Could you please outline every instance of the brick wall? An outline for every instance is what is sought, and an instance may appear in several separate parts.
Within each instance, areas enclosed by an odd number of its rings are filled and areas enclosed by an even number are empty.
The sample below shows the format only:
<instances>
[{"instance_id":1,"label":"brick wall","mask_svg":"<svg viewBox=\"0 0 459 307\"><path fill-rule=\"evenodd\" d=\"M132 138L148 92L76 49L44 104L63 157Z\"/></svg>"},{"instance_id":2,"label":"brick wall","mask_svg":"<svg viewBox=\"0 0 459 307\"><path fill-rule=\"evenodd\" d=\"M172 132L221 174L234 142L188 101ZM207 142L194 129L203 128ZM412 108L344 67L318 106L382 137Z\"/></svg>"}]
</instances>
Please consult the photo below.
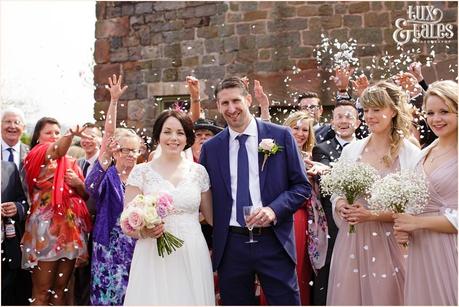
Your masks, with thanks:
<instances>
[{"instance_id":1,"label":"brick wall","mask_svg":"<svg viewBox=\"0 0 459 307\"><path fill-rule=\"evenodd\" d=\"M118 119L131 127L146 128L146 134L150 135L153 121L158 112L155 96L188 94L184 80L187 75L193 75L201 80L203 104L209 118L217 115L212 100L212 88L218 80L231 75L248 76L251 80L259 79L273 100L288 104L292 102L291 95L298 91L313 90L320 92L325 105L330 103L334 88L329 79L329 73L320 70L314 57L313 50L320 41L321 33L341 41L353 38L360 44L357 53L363 67L371 65L372 56L380 56L387 52L393 56L399 53L392 37L396 18L407 18L407 7L415 2L280 2L190 2L96 2L96 30L94 80L96 86L94 114L96 120L100 121L108 106L109 94L104 88L108 75L122 73L129 87L119 108ZM425 77L429 83L440 78L453 79L457 77L457 2L431 2L444 12L443 23L454 23L454 40L449 44L435 44L435 61L431 67L425 67ZM420 48L422 55L416 57L423 61L433 49L426 43L409 44L405 48Z\"/></svg>"}]
</instances>

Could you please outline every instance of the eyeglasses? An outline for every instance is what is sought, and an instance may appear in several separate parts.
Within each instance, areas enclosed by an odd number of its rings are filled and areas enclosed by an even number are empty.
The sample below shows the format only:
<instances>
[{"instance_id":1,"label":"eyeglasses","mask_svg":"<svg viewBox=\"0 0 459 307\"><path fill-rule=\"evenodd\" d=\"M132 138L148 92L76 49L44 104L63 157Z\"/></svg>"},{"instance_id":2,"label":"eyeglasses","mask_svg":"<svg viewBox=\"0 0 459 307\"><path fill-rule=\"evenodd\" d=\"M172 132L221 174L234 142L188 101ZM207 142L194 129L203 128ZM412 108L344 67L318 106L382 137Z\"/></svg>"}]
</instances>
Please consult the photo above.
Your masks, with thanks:
<instances>
[{"instance_id":1,"label":"eyeglasses","mask_svg":"<svg viewBox=\"0 0 459 307\"><path fill-rule=\"evenodd\" d=\"M140 150L127 148L120 148L119 151L120 152L125 155L128 155L132 153L133 156L137 156L140 155Z\"/></svg>"},{"instance_id":2,"label":"eyeglasses","mask_svg":"<svg viewBox=\"0 0 459 307\"><path fill-rule=\"evenodd\" d=\"M308 106L302 105L304 106L300 106L300 110L315 111L319 109L321 107L318 105L306 105Z\"/></svg>"},{"instance_id":3,"label":"eyeglasses","mask_svg":"<svg viewBox=\"0 0 459 307\"><path fill-rule=\"evenodd\" d=\"M8 125L23 125L22 121L18 120L5 120L1 122Z\"/></svg>"}]
</instances>

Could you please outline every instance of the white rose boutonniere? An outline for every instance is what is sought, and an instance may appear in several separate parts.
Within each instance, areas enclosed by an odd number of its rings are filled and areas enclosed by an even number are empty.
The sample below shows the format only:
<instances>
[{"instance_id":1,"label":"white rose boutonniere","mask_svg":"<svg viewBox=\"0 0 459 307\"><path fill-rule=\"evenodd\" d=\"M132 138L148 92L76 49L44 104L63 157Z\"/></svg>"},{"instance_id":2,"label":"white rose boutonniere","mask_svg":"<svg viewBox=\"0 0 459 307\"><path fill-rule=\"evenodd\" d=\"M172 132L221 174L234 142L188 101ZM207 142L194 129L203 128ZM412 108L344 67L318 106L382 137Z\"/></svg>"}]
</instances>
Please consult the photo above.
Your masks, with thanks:
<instances>
[{"instance_id":1,"label":"white rose boutonniere","mask_svg":"<svg viewBox=\"0 0 459 307\"><path fill-rule=\"evenodd\" d=\"M260 143L259 142L258 152L260 152L264 154L264 159L262 164L261 171L263 171L265 164L267 161L268 157L281 151L282 150L282 146L277 145L274 141L273 139L262 139Z\"/></svg>"}]
</instances>

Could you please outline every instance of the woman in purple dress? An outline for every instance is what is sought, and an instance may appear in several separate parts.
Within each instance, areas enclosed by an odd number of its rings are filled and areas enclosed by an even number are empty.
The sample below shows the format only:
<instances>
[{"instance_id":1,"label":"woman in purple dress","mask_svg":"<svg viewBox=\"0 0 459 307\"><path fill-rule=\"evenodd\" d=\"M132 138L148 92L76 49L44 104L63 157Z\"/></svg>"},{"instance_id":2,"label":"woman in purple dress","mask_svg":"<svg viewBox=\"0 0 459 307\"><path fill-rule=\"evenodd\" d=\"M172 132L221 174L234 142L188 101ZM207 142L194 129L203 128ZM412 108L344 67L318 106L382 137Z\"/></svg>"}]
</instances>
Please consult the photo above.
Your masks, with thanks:
<instances>
[{"instance_id":1,"label":"woman in purple dress","mask_svg":"<svg viewBox=\"0 0 459 307\"><path fill-rule=\"evenodd\" d=\"M131 262L136 240L124 234L121 230L119 220L123 209L125 182L136 163L136 159L140 152L141 139L132 130L122 129L116 129L116 112L118 99L123 94L127 87L121 88L121 75L118 81L115 74L112 81L109 77L111 100L105 124L105 132L98 160L95 164L93 169L86 179L85 183L87 190L96 202L96 216L93 233L93 248L91 272L91 280L90 301L92 305L122 305L123 303L128 281ZM115 163L111 164L114 157Z\"/></svg>"},{"instance_id":2,"label":"woman in purple dress","mask_svg":"<svg viewBox=\"0 0 459 307\"><path fill-rule=\"evenodd\" d=\"M425 174L428 183L429 201L421 214L414 216L407 214L396 214L394 228L399 243L409 242L407 264L404 301L405 305L458 305L458 267L457 238L458 216L457 212L458 202L458 155L457 148L458 126L458 83L451 81L437 81L430 86L425 96L424 105L428 125L438 138L430 145L422 151L418 161L417 170Z\"/></svg>"}]
</instances>

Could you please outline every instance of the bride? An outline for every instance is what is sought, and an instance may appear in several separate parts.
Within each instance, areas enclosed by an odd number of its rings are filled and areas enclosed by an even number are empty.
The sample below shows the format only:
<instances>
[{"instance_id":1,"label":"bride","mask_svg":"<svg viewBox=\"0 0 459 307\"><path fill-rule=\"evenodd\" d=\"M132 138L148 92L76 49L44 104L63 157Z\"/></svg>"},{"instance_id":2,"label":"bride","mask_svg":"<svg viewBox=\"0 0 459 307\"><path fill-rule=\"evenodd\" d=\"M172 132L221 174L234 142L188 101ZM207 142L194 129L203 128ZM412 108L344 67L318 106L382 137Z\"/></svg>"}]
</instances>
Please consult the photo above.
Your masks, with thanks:
<instances>
[{"instance_id":1,"label":"bride","mask_svg":"<svg viewBox=\"0 0 459 307\"><path fill-rule=\"evenodd\" d=\"M149 195L164 191L173 197L173 204L175 211L164 219L164 224L159 225L152 229L143 230L135 235L138 239L132 261L128 285L124 305L214 305L215 301L212 269L211 262L205 239L201 231L199 220L199 210L203 213L207 221L212 222L212 204L209 177L204 167L182 157L181 152L191 146L194 141L193 125L191 119L182 111L166 110L159 115L155 122L153 129L153 140L162 147L161 155L152 161L135 166L130 175L127 182L125 197L125 206L139 194ZM185 242L183 246L163 258L158 255L156 240L166 230Z\"/></svg>"}]
</instances>

